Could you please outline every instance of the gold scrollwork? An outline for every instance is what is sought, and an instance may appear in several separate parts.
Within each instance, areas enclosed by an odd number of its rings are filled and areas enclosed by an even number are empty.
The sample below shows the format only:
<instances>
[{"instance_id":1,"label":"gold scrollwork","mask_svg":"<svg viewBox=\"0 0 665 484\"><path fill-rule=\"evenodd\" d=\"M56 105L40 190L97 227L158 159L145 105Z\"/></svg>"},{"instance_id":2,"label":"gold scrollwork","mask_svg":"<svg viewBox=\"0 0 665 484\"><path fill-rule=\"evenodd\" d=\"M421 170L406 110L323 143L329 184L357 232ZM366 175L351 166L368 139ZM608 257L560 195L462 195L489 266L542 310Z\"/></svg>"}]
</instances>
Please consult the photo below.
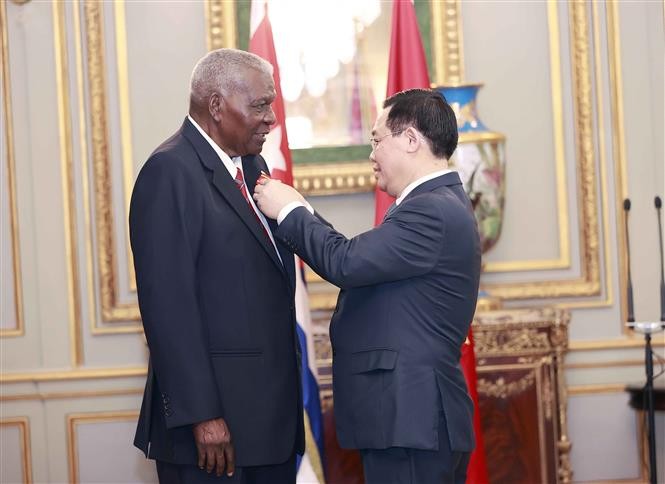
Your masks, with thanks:
<instances>
[{"instance_id":1,"label":"gold scrollwork","mask_svg":"<svg viewBox=\"0 0 665 484\"><path fill-rule=\"evenodd\" d=\"M553 349L557 351L565 351L568 347L568 326L570 318L570 312L561 308L545 307L539 308L521 309L480 312L475 315L473 324L476 353L483 354L487 350L493 353L500 351L513 352L527 349L529 345L534 349ZM530 330L543 335L534 336L538 341L528 341L528 337L515 333L524 330ZM519 339L524 344L520 347L520 342L513 342L510 337ZM497 335L502 335L500 341Z\"/></svg>"},{"instance_id":2,"label":"gold scrollwork","mask_svg":"<svg viewBox=\"0 0 665 484\"><path fill-rule=\"evenodd\" d=\"M551 349L547 333L531 328L521 328L521 329L497 331L481 331L474 333L474 342L477 353L485 355L493 353L512 353L524 351L537 350L543 351Z\"/></svg>"},{"instance_id":3,"label":"gold scrollwork","mask_svg":"<svg viewBox=\"0 0 665 484\"><path fill-rule=\"evenodd\" d=\"M104 70L105 63L104 57L102 10L103 4L96 2L84 2L84 8L87 38L87 54L89 81L89 94L92 113L91 120L92 155L94 176L96 220L102 319L106 321L135 321L141 319L137 304L122 304L118 302L118 291L116 273L116 250L112 205L110 164L108 142L107 91Z\"/></svg>"},{"instance_id":4,"label":"gold scrollwork","mask_svg":"<svg viewBox=\"0 0 665 484\"><path fill-rule=\"evenodd\" d=\"M485 396L503 399L522 393L534 385L536 378L535 370L532 370L520 379L507 383L503 377L500 377L494 381L491 381L484 378L479 378L477 381L477 385L478 393Z\"/></svg>"}]
</instances>

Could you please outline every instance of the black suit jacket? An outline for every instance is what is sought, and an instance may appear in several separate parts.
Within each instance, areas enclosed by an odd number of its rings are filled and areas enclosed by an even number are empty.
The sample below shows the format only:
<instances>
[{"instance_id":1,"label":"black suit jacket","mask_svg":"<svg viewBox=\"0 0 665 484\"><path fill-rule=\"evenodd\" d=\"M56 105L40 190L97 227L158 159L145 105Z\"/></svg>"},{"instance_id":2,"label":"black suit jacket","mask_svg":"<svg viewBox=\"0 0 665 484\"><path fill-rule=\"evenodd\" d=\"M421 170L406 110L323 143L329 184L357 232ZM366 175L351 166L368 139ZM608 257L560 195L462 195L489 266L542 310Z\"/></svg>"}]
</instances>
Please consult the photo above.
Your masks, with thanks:
<instances>
[{"instance_id":1,"label":"black suit jacket","mask_svg":"<svg viewBox=\"0 0 665 484\"><path fill-rule=\"evenodd\" d=\"M295 331L294 280L293 255L277 240L282 263L234 181L213 149L189 121L185 120L180 130L154 151L139 173L132 196L129 221L140 308L150 353L150 369L134 444L152 458L179 464L196 464L196 454L191 424L222 416L229 426L236 452L236 463L240 466L277 464L285 461L294 449L302 453L304 446L300 376L300 352ZM269 170L261 156L247 156L242 161L247 186L251 193L261 170Z\"/></svg>"},{"instance_id":2,"label":"black suit jacket","mask_svg":"<svg viewBox=\"0 0 665 484\"><path fill-rule=\"evenodd\" d=\"M333 380L335 415L338 440L343 448L383 449L394 446L438 450L438 428L440 412L445 415L451 449L455 451L471 451L474 446L472 417L473 407L459 363L461 352L475 310L480 272L480 245L474 214L457 173L451 172L419 185L389 214L381 225L349 240L303 208L297 208L285 218L276 233L321 276L342 288L331 323L330 334L333 351Z\"/></svg>"}]
</instances>

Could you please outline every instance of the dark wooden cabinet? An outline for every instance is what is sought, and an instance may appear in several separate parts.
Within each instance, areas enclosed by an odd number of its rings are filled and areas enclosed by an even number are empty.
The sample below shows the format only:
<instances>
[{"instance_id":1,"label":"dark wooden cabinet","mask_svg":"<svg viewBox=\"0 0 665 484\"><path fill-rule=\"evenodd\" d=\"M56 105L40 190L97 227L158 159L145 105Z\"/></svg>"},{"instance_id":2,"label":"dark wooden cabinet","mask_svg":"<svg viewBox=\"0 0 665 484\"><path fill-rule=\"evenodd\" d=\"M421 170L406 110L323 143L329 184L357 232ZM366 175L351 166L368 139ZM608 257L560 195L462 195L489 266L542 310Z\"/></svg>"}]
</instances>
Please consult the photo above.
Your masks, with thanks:
<instances>
[{"instance_id":1,"label":"dark wooden cabinet","mask_svg":"<svg viewBox=\"0 0 665 484\"><path fill-rule=\"evenodd\" d=\"M563 357L568 345L568 312L558 309L541 308L537 309L494 311L477 314L474 323L474 339L477 362L479 403L490 482L503 483L569 483L572 476L569 459L570 443L567 432L565 385L563 379Z\"/></svg>"},{"instance_id":2,"label":"dark wooden cabinet","mask_svg":"<svg viewBox=\"0 0 665 484\"><path fill-rule=\"evenodd\" d=\"M535 309L492 311L476 314L473 328L477 365L479 402L490 481L497 483L569 483L572 476L569 459L570 443L567 433L565 385L563 381L563 357L568 345L568 313L562 309L539 308ZM325 463L328 483L359 484L363 482L361 461L357 452L340 449L335 438L332 393L332 354L328 337L328 325L332 311L313 311L314 338L325 430Z\"/></svg>"}]
</instances>

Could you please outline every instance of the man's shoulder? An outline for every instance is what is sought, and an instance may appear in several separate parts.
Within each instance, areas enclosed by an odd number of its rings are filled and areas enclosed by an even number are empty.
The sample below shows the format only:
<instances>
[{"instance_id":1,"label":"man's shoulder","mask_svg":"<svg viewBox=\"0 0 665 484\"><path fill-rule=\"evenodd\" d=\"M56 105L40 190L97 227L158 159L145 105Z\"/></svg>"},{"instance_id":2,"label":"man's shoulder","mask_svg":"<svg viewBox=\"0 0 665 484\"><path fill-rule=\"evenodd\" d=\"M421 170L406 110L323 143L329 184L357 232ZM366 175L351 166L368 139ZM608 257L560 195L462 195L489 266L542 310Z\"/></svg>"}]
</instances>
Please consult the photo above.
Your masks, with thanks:
<instances>
[{"instance_id":1,"label":"man's shoulder","mask_svg":"<svg viewBox=\"0 0 665 484\"><path fill-rule=\"evenodd\" d=\"M175 163L179 160L186 159L189 154L193 152L193 148L182 132L182 130L179 130L159 145L151 154L148 159L149 160L156 158L162 160L172 160L171 163Z\"/></svg>"},{"instance_id":2,"label":"man's shoulder","mask_svg":"<svg viewBox=\"0 0 665 484\"><path fill-rule=\"evenodd\" d=\"M183 135L181 131L179 131L159 145L150 155L142 167L141 171L155 171L167 173L189 171L193 170L196 166L197 156L195 151L191 145Z\"/></svg>"}]
</instances>

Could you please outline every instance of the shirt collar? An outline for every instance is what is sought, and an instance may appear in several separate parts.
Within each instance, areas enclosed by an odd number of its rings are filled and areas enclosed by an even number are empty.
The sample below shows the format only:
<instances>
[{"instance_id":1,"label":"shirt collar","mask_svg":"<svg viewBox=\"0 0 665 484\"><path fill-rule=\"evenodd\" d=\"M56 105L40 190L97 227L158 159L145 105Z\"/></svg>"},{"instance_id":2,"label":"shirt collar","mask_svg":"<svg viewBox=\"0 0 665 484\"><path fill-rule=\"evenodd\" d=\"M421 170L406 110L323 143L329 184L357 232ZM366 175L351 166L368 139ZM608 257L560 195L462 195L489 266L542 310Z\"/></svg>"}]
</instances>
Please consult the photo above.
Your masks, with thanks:
<instances>
[{"instance_id":1,"label":"shirt collar","mask_svg":"<svg viewBox=\"0 0 665 484\"><path fill-rule=\"evenodd\" d=\"M237 156L232 158L223 151L215 142L198 124L190 115L186 116L189 120L210 145L217 154L230 175L235 179L238 166L242 169L241 157Z\"/></svg>"},{"instance_id":2,"label":"shirt collar","mask_svg":"<svg viewBox=\"0 0 665 484\"><path fill-rule=\"evenodd\" d=\"M396 205L398 205L403 201L406 196L418 186L430 180L451 172L454 170L448 169L444 169L429 174L418 179L408 185L407 186L396 200Z\"/></svg>"}]
</instances>

